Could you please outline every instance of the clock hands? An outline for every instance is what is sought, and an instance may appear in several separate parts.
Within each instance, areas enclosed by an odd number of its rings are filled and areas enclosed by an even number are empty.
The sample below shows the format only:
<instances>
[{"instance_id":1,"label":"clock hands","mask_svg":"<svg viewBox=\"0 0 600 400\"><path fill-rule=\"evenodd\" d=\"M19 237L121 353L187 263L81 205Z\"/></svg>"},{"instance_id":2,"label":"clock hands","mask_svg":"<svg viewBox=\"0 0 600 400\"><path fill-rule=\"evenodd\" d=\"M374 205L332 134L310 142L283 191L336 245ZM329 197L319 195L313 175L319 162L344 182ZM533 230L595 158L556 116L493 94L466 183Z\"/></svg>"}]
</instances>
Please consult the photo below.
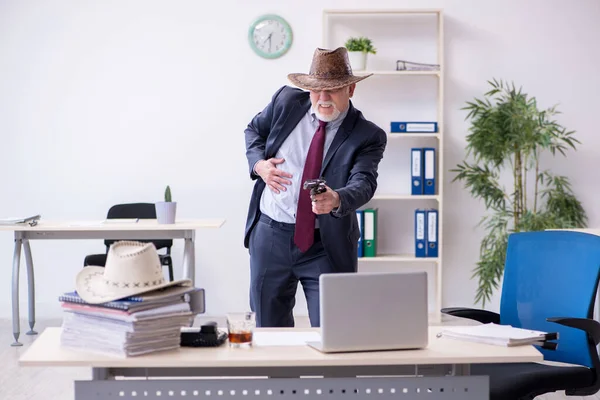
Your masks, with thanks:
<instances>
[{"instance_id":1,"label":"clock hands","mask_svg":"<svg viewBox=\"0 0 600 400\"><path fill-rule=\"evenodd\" d=\"M272 34L271 32L263 42L262 41L261 47L265 45L264 44L268 41L269 41L269 51L270 53L271 45L271 40Z\"/></svg>"}]
</instances>

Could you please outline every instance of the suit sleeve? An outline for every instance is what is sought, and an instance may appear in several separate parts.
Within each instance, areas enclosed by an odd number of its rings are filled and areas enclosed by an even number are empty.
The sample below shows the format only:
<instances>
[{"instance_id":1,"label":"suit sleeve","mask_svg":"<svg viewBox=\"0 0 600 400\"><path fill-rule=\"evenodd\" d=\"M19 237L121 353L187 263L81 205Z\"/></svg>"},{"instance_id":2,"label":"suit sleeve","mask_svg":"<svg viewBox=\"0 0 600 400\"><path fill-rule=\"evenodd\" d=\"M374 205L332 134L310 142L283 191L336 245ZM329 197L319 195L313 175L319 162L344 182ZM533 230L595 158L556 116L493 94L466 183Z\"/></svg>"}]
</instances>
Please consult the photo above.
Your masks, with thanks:
<instances>
[{"instance_id":1,"label":"suit sleeve","mask_svg":"<svg viewBox=\"0 0 600 400\"><path fill-rule=\"evenodd\" d=\"M378 167L383 155L387 142L387 137L383 129L377 128L371 137L358 152L351 170L347 184L343 187L336 190L340 198L340 205L337 210L332 212L333 217L342 217L354 212L360 207L367 203L373 196L377 187Z\"/></svg>"},{"instance_id":2,"label":"suit sleeve","mask_svg":"<svg viewBox=\"0 0 600 400\"><path fill-rule=\"evenodd\" d=\"M254 172L254 167L257 162L265 158L265 146L271 129L274 111L274 104L278 96L286 86L283 86L274 94L270 103L260 112L254 117L245 129L246 155L249 165L250 178L254 180L260 177Z\"/></svg>"}]
</instances>

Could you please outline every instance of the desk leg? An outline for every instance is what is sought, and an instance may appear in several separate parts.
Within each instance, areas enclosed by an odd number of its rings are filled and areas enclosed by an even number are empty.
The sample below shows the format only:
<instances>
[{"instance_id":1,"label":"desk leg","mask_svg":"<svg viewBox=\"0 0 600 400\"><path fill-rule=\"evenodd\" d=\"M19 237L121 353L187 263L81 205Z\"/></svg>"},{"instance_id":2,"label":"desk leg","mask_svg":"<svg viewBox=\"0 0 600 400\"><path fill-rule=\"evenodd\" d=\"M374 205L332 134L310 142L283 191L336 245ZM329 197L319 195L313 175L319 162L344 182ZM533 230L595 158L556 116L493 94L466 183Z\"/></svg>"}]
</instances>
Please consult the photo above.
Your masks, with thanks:
<instances>
[{"instance_id":1,"label":"desk leg","mask_svg":"<svg viewBox=\"0 0 600 400\"><path fill-rule=\"evenodd\" d=\"M449 373L453 376L469 376L470 374L470 364L456 364L452 365L451 373Z\"/></svg>"},{"instance_id":2,"label":"desk leg","mask_svg":"<svg viewBox=\"0 0 600 400\"><path fill-rule=\"evenodd\" d=\"M184 247L183 279L187 279L186 278L191 280L193 285L195 285L195 236L193 230L190 236L185 238Z\"/></svg>"},{"instance_id":3,"label":"desk leg","mask_svg":"<svg viewBox=\"0 0 600 400\"><path fill-rule=\"evenodd\" d=\"M114 377L111 372L109 368L92 367L92 380L98 381L99 380L114 380Z\"/></svg>"},{"instance_id":4,"label":"desk leg","mask_svg":"<svg viewBox=\"0 0 600 400\"><path fill-rule=\"evenodd\" d=\"M11 346L23 346L18 340L20 335L19 297L19 278L20 258L22 243L22 239L19 237L15 237L14 253L13 258L12 285L12 312L13 334L15 341Z\"/></svg>"},{"instance_id":5,"label":"desk leg","mask_svg":"<svg viewBox=\"0 0 600 400\"><path fill-rule=\"evenodd\" d=\"M28 279L28 302L29 322L30 330L25 334L30 335L35 335L38 333L33 330L35 323L35 295L34 276L34 272L32 255L30 245L30 241L27 239L23 239L23 246L27 269Z\"/></svg>"}]
</instances>

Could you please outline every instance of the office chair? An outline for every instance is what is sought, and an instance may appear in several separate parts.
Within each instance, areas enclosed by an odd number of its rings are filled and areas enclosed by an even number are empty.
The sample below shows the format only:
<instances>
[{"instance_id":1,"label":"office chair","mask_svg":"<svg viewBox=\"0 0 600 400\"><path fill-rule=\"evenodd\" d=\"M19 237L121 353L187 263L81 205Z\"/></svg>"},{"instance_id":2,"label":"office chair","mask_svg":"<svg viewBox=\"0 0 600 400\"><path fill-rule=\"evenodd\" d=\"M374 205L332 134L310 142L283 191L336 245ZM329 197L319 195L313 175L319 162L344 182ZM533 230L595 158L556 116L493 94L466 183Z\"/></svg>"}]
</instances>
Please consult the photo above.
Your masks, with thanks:
<instances>
[{"instance_id":1,"label":"office chair","mask_svg":"<svg viewBox=\"0 0 600 400\"><path fill-rule=\"evenodd\" d=\"M107 219L117 219L124 218L129 219L133 218L146 219L156 219L156 212L154 203L130 203L128 204L120 204L112 206L107 213ZM168 266L169 277L170 281L174 281L173 270L173 264L171 256L171 248L173 244L173 240L169 239L159 240L146 240L130 239L142 242L153 242L157 250L166 249L166 254L159 254L161 265ZM94 254L86 256L84 260L84 266L94 265L97 266L104 266L106 262L107 254L110 247L117 240L105 240L104 243L106 247L106 253L102 254Z\"/></svg>"},{"instance_id":2,"label":"office chair","mask_svg":"<svg viewBox=\"0 0 600 400\"><path fill-rule=\"evenodd\" d=\"M471 366L471 375L488 375L490 379L490 399L517 400L532 399L536 396L546 393L565 390L568 396L586 396L595 394L600 388L600 362L596 347L600 340L600 323L592 319L600 272L600 236L571 231L515 232L509 236L499 314L489 311L465 308L443 308L442 313L476 320L483 323L493 323L548 332L558 332L557 348L553 350L536 346L544 356L544 360L571 364L567 366L554 366L536 363L479 364Z\"/></svg>"}]
</instances>

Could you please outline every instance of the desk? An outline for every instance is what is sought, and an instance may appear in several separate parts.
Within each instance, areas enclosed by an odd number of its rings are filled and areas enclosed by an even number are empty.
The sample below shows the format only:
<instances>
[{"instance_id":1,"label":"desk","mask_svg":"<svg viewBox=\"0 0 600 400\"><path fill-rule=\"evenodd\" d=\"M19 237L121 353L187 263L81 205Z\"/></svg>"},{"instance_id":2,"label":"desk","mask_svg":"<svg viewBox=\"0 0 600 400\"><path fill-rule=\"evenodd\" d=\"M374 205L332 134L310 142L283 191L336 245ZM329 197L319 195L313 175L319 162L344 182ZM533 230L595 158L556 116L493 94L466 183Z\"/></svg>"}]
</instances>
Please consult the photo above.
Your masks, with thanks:
<instances>
[{"instance_id":1,"label":"desk","mask_svg":"<svg viewBox=\"0 0 600 400\"><path fill-rule=\"evenodd\" d=\"M402 398L418 398L456 400L487 399L489 395L489 378L485 376L469 376L469 365L476 363L508 363L541 362L544 358L533 346L503 347L435 337L443 327L434 326L429 329L429 346L422 350L323 354L307 346L257 346L251 349L231 349L226 345L216 348L184 348L135 357L121 358L60 348L60 328L47 328L18 361L21 367L92 367L92 381L75 381L75 399L107 399L140 397L146 399L234 398L242 399L281 398L306 399L316 394L327 395L328 399L385 397L393 393ZM261 328L256 331L300 331L304 329ZM133 379L114 379L118 377L127 377Z\"/></svg>"},{"instance_id":2,"label":"desk","mask_svg":"<svg viewBox=\"0 0 600 400\"><path fill-rule=\"evenodd\" d=\"M23 345L18 341L20 334L19 298L19 277L21 249L23 249L27 268L28 286L29 323L30 331L26 334L31 335L38 334L33 330L35 323L35 292L33 260L29 240L54 240L96 239L184 239L183 270L183 277L195 281L195 230L201 228L220 228L226 221L222 219L206 220L184 220L178 221L174 224L158 224L156 219L141 219L137 222L89 221L52 221L40 220L37 225L32 227L27 224L5 225L0 225L0 231L14 231L14 249L12 279L12 313L13 333L15 340L12 346L19 346Z\"/></svg>"}]
</instances>

